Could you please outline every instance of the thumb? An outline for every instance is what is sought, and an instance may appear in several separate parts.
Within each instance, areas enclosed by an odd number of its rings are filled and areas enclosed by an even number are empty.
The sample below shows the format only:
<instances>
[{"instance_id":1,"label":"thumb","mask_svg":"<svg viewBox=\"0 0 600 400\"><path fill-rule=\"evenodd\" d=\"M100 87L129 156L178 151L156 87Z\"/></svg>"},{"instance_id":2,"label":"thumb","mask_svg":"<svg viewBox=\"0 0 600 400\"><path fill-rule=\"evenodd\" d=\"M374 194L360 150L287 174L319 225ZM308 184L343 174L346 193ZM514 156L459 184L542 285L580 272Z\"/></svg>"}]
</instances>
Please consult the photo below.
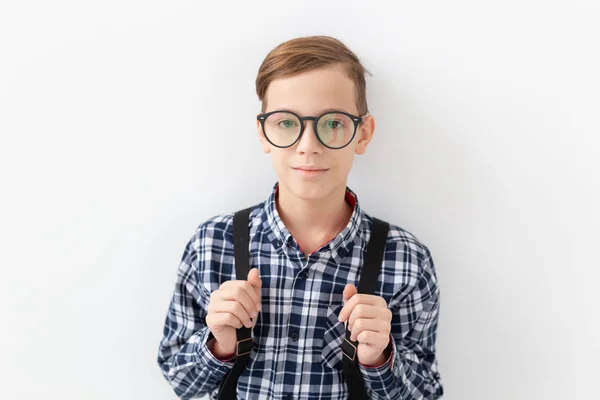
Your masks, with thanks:
<instances>
[{"instance_id":1,"label":"thumb","mask_svg":"<svg viewBox=\"0 0 600 400\"><path fill-rule=\"evenodd\" d=\"M262 281L259 276L258 268L252 268L249 272L247 278L248 281L253 287L257 288L261 288L262 286Z\"/></svg>"},{"instance_id":2,"label":"thumb","mask_svg":"<svg viewBox=\"0 0 600 400\"><path fill-rule=\"evenodd\" d=\"M357 288L352 284L347 284L344 289L343 294L343 298L345 304L351 297L357 293Z\"/></svg>"}]
</instances>

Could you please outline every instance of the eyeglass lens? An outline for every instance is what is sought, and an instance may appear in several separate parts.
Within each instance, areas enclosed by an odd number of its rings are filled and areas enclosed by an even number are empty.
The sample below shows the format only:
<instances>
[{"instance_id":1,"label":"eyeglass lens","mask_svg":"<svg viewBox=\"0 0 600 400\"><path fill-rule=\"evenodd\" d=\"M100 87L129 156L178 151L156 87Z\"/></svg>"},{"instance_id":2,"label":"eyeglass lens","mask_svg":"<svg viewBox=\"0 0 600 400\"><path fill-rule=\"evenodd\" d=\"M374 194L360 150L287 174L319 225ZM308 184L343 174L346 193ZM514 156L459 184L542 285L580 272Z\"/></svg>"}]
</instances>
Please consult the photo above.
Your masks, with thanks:
<instances>
[{"instance_id":1,"label":"eyeglass lens","mask_svg":"<svg viewBox=\"0 0 600 400\"><path fill-rule=\"evenodd\" d=\"M353 120L345 114L337 113L327 113L320 118L317 123L317 134L320 139L326 146L334 148L342 147L348 144L352 137L355 128ZM284 147L292 145L297 139L301 130L301 124L299 119L293 114L285 112L277 112L270 115L265 119L264 124L265 135L276 145ZM312 121L307 121L307 123L312 123Z\"/></svg>"}]
</instances>

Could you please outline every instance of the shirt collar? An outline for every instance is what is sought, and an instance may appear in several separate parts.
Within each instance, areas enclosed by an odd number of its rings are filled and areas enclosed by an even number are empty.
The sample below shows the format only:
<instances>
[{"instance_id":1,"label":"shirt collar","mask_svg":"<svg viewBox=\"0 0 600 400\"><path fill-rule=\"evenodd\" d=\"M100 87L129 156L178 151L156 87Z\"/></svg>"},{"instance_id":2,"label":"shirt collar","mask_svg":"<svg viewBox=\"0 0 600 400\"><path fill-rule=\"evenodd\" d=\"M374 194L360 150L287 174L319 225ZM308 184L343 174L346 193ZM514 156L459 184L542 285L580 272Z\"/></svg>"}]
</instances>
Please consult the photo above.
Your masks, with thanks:
<instances>
[{"instance_id":1,"label":"shirt collar","mask_svg":"<svg viewBox=\"0 0 600 400\"><path fill-rule=\"evenodd\" d=\"M338 255L343 256L349 253L349 250L359 232L361 221L361 209L359 204L358 197L349 187L346 187L346 200L349 204L354 206L350 220L343 230L334 238L328 243L323 245L317 252L327 251L331 251L334 257ZM267 225L270 229L272 234L268 235L272 242L278 250L286 250L294 240L291 234L281 219L276 206L276 197L279 183L277 182L273 187L272 191L264 206Z\"/></svg>"}]
</instances>

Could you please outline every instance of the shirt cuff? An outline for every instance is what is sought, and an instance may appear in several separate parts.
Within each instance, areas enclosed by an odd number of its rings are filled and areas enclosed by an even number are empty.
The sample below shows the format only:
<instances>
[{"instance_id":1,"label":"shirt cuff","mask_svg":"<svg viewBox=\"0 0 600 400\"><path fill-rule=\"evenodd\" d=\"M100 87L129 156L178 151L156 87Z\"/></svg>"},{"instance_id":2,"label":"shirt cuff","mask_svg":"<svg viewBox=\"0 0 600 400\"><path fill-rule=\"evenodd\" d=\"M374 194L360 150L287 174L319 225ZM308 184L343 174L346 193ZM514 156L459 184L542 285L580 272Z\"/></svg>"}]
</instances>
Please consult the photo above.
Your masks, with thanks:
<instances>
[{"instance_id":1,"label":"shirt cuff","mask_svg":"<svg viewBox=\"0 0 600 400\"><path fill-rule=\"evenodd\" d=\"M214 338L208 327L201 332L197 345L197 353L204 362L208 371L211 371L211 378L221 381L231 369L235 362L226 360L224 361L215 357L209 349L207 345L208 340ZM235 359L235 355L230 359L231 360Z\"/></svg>"},{"instance_id":2,"label":"shirt cuff","mask_svg":"<svg viewBox=\"0 0 600 400\"><path fill-rule=\"evenodd\" d=\"M373 366L373 367L364 365L359 362L359 369L365 381L365 384L369 386L375 393L389 393L391 389L397 387L397 378L394 369L394 362L397 352L396 344L390 334L390 339L391 349L389 358L382 364L378 366Z\"/></svg>"}]
</instances>

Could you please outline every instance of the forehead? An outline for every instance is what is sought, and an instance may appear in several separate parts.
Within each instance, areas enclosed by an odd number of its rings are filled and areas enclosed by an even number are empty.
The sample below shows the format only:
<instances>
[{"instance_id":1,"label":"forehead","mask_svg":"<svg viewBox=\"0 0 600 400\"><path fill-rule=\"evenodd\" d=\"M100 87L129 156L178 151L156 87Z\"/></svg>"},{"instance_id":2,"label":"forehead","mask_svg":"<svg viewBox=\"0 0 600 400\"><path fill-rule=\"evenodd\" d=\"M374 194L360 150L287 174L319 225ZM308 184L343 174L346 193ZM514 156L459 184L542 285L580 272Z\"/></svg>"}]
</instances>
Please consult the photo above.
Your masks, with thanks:
<instances>
[{"instance_id":1,"label":"forehead","mask_svg":"<svg viewBox=\"0 0 600 400\"><path fill-rule=\"evenodd\" d=\"M337 65L309 71L293 76L275 79L270 83L266 93L266 100L267 112L272 110L283 109L294 111L302 115L313 115L327 109L338 109L355 114L357 112L356 103L355 84L347 75L341 65Z\"/></svg>"}]
</instances>

